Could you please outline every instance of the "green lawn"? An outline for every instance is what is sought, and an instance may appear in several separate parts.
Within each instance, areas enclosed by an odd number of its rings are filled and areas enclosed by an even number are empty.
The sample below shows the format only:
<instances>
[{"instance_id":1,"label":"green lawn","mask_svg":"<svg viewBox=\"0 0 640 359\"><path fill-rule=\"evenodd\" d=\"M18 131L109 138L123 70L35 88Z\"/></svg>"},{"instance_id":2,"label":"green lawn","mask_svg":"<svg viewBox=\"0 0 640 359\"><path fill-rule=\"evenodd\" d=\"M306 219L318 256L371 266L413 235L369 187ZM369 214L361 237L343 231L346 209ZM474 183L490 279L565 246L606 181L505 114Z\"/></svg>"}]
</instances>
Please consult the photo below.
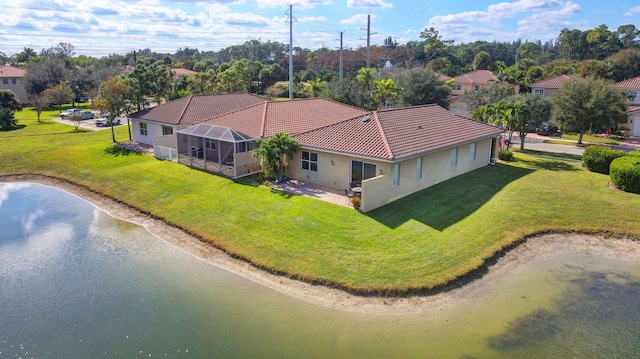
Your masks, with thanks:
<instances>
[{"instance_id":1,"label":"green lawn","mask_svg":"<svg viewBox=\"0 0 640 359\"><path fill-rule=\"evenodd\" d=\"M34 173L62 178L101 192L186 229L230 253L263 268L292 277L366 293L371 292L397 293L436 287L472 272L499 251L532 234L552 231L603 232L640 238L640 223L637 219L640 196L611 190L607 186L608 176L589 172L581 168L579 163L534 157L518 153L515 162L486 167L443 183L366 214L351 209L312 199L273 191L250 180L235 181L148 156L107 151L111 148L111 131L69 132L50 135L36 135L41 125L22 117L23 112L17 114L24 128L11 131L13 138L0 131L0 175ZM127 140L126 125L116 129L117 140Z\"/></svg>"},{"instance_id":2,"label":"green lawn","mask_svg":"<svg viewBox=\"0 0 640 359\"><path fill-rule=\"evenodd\" d=\"M513 152L519 152L525 154L540 156L545 156L565 159L572 160L581 160L583 156L578 155L563 153L559 153L544 151L526 149L521 151L519 148L513 148ZM549 142L545 141L545 143L552 143L554 142Z\"/></svg>"},{"instance_id":3,"label":"green lawn","mask_svg":"<svg viewBox=\"0 0 640 359\"><path fill-rule=\"evenodd\" d=\"M588 144L606 144L617 145L621 143L620 140L602 137L598 137L586 134L583 137L582 142ZM565 144L569 143L561 141L564 140L578 141L579 135L578 133L563 133L561 139L562 140L556 140L552 139L543 141L546 143Z\"/></svg>"}]
</instances>

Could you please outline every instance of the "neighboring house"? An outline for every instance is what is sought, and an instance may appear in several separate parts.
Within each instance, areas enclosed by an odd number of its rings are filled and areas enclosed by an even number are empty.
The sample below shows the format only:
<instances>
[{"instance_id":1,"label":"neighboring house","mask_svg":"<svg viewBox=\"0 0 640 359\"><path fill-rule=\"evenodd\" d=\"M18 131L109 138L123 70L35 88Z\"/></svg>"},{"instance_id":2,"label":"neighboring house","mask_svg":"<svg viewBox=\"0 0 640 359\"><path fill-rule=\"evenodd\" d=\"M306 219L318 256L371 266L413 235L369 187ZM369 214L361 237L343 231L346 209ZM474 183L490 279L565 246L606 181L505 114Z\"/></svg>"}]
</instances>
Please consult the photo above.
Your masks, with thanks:
<instances>
[{"instance_id":1,"label":"neighboring house","mask_svg":"<svg viewBox=\"0 0 640 359\"><path fill-rule=\"evenodd\" d=\"M443 181L486 165L496 158L497 137L504 131L500 128L458 116L436 105L427 105L370 112L325 99L308 99L264 103L219 116L177 132L179 162L236 177L240 177L260 170L259 164L251 153L258 138L267 138L278 132L290 133L302 146L289 163L287 173L288 177L341 190L350 188L352 182L361 183L362 211L368 211Z\"/></svg>"},{"instance_id":2,"label":"neighboring house","mask_svg":"<svg viewBox=\"0 0 640 359\"><path fill-rule=\"evenodd\" d=\"M147 109L128 115L132 123L133 140L145 144L171 148L176 149L175 137L176 131L218 115L233 111L259 103L267 101L267 100L255 95L243 93L233 94L201 95L193 95L181 98ZM167 158L157 154L156 157Z\"/></svg>"},{"instance_id":3,"label":"neighboring house","mask_svg":"<svg viewBox=\"0 0 640 359\"><path fill-rule=\"evenodd\" d=\"M184 68L172 68L171 70L173 74L173 78L175 79L183 75L190 76L192 76L196 74L196 71L191 70Z\"/></svg>"},{"instance_id":4,"label":"neighboring house","mask_svg":"<svg viewBox=\"0 0 640 359\"><path fill-rule=\"evenodd\" d=\"M500 83L499 79L490 71L486 70L478 70L457 76L453 78L454 81L452 85L453 86L451 96L449 100L450 111L455 114L465 117L470 117L471 115L464 108L460 100L460 95L461 95L468 91L477 91L483 87L489 87L496 83Z\"/></svg>"},{"instance_id":5,"label":"neighboring house","mask_svg":"<svg viewBox=\"0 0 640 359\"><path fill-rule=\"evenodd\" d=\"M628 118L628 123L626 127L630 130L629 134L633 136L640 136L640 88L640 77L630 79L616 83L612 86L628 91L629 97L629 105L627 110Z\"/></svg>"},{"instance_id":6,"label":"neighboring house","mask_svg":"<svg viewBox=\"0 0 640 359\"><path fill-rule=\"evenodd\" d=\"M28 97L23 87L23 79L25 75L25 70L15 67L7 65L2 65L4 66L0 66L0 90L11 90L15 95L18 100L23 103L28 103Z\"/></svg>"},{"instance_id":7,"label":"neighboring house","mask_svg":"<svg viewBox=\"0 0 640 359\"><path fill-rule=\"evenodd\" d=\"M556 93L562 86L565 82L570 80L577 79L582 79L582 77L575 75L570 75L562 74L557 76L530 84L531 93L540 95L544 97L549 97Z\"/></svg>"}]
</instances>

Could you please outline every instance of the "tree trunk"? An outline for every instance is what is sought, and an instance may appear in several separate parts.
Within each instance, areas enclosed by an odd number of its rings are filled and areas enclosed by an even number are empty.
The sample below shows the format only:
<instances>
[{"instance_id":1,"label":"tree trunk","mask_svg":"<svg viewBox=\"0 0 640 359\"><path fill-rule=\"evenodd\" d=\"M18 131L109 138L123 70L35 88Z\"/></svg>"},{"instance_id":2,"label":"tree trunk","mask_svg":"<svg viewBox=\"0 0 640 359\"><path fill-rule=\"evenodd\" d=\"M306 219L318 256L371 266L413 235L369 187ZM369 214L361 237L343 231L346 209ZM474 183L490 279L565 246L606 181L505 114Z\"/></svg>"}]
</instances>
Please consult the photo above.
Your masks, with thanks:
<instances>
[{"instance_id":1,"label":"tree trunk","mask_svg":"<svg viewBox=\"0 0 640 359\"><path fill-rule=\"evenodd\" d=\"M582 141L583 135L585 131L581 129L579 135L577 144L580 145L582 144Z\"/></svg>"},{"instance_id":2,"label":"tree trunk","mask_svg":"<svg viewBox=\"0 0 640 359\"><path fill-rule=\"evenodd\" d=\"M112 140L115 144L117 142L115 136L114 128L113 124L113 120L111 123L111 128Z\"/></svg>"},{"instance_id":3,"label":"tree trunk","mask_svg":"<svg viewBox=\"0 0 640 359\"><path fill-rule=\"evenodd\" d=\"M519 132L520 142L520 150L524 150L524 146L525 140L527 133L525 132L521 132L520 134Z\"/></svg>"}]
</instances>

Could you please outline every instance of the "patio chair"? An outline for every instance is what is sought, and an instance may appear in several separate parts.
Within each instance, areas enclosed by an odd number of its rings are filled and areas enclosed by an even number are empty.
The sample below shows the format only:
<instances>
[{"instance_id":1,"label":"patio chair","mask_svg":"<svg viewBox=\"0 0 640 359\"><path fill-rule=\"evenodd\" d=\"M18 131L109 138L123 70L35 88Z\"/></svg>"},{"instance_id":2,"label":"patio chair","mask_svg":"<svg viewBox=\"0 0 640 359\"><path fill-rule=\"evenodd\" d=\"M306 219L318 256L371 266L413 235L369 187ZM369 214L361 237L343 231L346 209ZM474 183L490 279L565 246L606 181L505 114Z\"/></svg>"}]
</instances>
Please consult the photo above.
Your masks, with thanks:
<instances>
[{"instance_id":1,"label":"patio chair","mask_svg":"<svg viewBox=\"0 0 640 359\"><path fill-rule=\"evenodd\" d=\"M346 189L344 189L345 195L349 200L355 196L355 193L353 191Z\"/></svg>"}]
</instances>

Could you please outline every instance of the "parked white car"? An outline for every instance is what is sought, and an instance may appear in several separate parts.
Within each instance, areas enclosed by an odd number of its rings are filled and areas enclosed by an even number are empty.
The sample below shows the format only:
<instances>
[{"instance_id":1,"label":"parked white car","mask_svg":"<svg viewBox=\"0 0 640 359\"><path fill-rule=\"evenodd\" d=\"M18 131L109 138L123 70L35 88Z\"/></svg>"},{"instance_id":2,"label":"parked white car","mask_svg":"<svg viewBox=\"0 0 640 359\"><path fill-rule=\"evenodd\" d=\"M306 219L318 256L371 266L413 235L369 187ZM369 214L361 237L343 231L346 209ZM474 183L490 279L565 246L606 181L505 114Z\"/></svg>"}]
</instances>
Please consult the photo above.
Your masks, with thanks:
<instances>
[{"instance_id":1,"label":"parked white car","mask_svg":"<svg viewBox=\"0 0 640 359\"><path fill-rule=\"evenodd\" d=\"M111 122L109 120L109 113L103 113L105 114L101 114L99 118L95 120L95 125L99 127L104 126L111 126ZM113 120L113 125L120 125L121 123L121 117L119 116L115 116Z\"/></svg>"},{"instance_id":2,"label":"parked white car","mask_svg":"<svg viewBox=\"0 0 640 359\"><path fill-rule=\"evenodd\" d=\"M93 112L85 111L77 108L73 108L65 111L60 114L60 116L63 120L69 116L74 115L81 115L83 120L94 118L94 114Z\"/></svg>"}]
</instances>

